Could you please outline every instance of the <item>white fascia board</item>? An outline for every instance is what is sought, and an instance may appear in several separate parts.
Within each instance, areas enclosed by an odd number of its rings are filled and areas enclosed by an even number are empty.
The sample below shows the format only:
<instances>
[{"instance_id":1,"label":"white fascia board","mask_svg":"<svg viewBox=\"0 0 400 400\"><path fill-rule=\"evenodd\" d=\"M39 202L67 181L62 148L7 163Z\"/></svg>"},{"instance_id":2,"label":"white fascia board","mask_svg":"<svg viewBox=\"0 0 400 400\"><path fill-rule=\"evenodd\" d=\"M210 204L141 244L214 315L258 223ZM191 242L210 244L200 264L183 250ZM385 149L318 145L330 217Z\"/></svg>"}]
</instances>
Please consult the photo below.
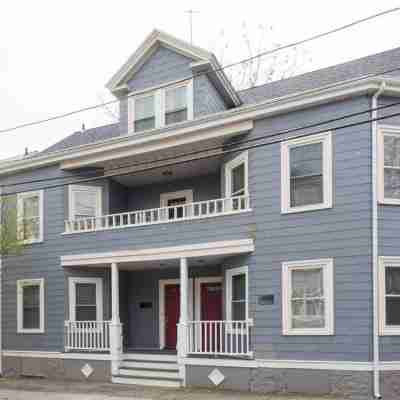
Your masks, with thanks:
<instances>
[{"instance_id":1,"label":"white fascia board","mask_svg":"<svg viewBox=\"0 0 400 400\"><path fill-rule=\"evenodd\" d=\"M367 78L363 81L351 82L344 82L339 88L337 84L277 98L220 112L194 120L185 128L178 128L173 132L178 132L183 129L188 132L214 128L231 123L264 118L341 99L357 95L374 93L380 86L382 82L387 82L384 95L400 96L400 81L391 79L375 78ZM0 168L0 175L12 173L18 171L46 166L81 157L89 153L121 148L131 145L136 145L142 140L132 135L126 135L108 139L91 144L86 144L46 155L13 162ZM158 134L157 130L151 134Z\"/></svg>"},{"instance_id":2,"label":"white fascia board","mask_svg":"<svg viewBox=\"0 0 400 400\"><path fill-rule=\"evenodd\" d=\"M153 261L194 257L203 257L221 255L230 255L250 253L256 249L252 239L211 242L198 244L179 246L174 246L162 248L153 248L138 250L126 250L113 252L70 255L61 256L61 264L63 267L85 265L107 265L112 263Z\"/></svg>"}]
</instances>

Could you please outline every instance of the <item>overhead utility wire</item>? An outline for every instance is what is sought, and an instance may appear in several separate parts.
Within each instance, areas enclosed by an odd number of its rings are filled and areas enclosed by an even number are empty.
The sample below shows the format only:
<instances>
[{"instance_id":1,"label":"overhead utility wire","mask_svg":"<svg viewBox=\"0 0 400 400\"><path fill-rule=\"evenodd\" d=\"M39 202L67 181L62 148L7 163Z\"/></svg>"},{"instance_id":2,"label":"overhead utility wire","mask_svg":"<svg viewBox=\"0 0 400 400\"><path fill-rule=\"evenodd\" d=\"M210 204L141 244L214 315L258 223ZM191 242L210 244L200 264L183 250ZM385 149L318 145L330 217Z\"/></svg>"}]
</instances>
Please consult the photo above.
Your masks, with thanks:
<instances>
[{"instance_id":1,"label":"overhead utility wire","mask_svg":"<svg viewBox=\"0 0 400 400\"><path fill-rule=\"evenodd\" d=\"M395 12L400 11L400 7L388 9L383 11L338 27L328 31L313 35L304 39L287 44L280 47L259 53L251 57L217 68L209 68L204 71L190 75L177 81L173 81L173 85L204 75L211 73L219 72L224 70L253 60L259 58L290 48L295 47L308 42L316 40L321 38L350 28L360 24L383 16ZM81 108L64 113L59 114L43 119L20 124L4 129L0 129L0 134L10 132L21 129L46 123L52 121L68 117L79 113L96 109L108 105L113 104L134 95L130 94L121 98L94 105ZM166 87L172 84L170 83L159 87Z\"/></svg>"}]
</instances>

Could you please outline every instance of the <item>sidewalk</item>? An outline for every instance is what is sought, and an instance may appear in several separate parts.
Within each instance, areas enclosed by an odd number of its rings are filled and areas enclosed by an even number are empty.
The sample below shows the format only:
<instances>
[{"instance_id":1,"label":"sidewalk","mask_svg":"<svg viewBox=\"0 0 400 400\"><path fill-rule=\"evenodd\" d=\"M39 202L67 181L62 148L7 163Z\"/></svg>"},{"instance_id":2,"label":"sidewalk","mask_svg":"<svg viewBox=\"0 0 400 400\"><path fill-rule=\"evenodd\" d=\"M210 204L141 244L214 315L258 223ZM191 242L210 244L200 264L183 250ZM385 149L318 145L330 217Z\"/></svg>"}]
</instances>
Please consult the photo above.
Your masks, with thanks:
<instances>
[{"instance_id":1,"label":"sidewalk","mask_svg":"<svg viewBox=\"0 0 400 400\"><path fill-rule=\"evenodd\" d=\"M119 385L104 383L89 383L55 381L43 379L8 379L0 378L0 400L116 400L120 400L124 398L129 398L133 400L250 400L312 400L333 399L333 397L324 396L278 395L263 395L239 392L198 389L172 389Z\"/></svg>"}]
</instances>

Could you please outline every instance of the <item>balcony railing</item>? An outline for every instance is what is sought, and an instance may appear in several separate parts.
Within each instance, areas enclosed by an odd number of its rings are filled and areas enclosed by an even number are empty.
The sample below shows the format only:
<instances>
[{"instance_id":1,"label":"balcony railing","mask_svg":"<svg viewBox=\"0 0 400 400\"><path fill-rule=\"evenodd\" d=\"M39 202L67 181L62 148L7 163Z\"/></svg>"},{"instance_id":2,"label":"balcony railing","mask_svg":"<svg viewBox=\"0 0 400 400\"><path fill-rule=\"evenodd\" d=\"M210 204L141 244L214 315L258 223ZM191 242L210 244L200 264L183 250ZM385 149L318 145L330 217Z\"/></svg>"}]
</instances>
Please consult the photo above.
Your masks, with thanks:
<instances>
[{"instance_id":1,"label":"balcony railing","mask_svg":"<svg viewBox=\"0 0 400 400\"><path fill-rule=\"evenodd\" d=\"M251 328L253 324L252 320L244 321L219 321L188 321L188 353L202 355L241 356L252 357L253 353L251 347Z\"/></svg>"},{"instance_id":2,"label":"balcony railing","mask_svg":"<svg viewBox=\"0 0 400 400\"><path fill-rule=\"evenodd\" d=\"M106 215L98 217L85 218L65 221L65 233L91 232L96 231L122 228L127 227L139 226L198 219L232 214L249 210L250 206L249 195L240 196L196 202L180 205L136 211Z\"/></svg>"},{"instance_id":3,"label":"balcony railing","mask_svg":"<svg viewBox=\"0 0 400 400\"><path fill-rule=\"evenodd\" d=\"M65 351L110 351L110 321L65 321Z\"/></svg>"}]
</instances>

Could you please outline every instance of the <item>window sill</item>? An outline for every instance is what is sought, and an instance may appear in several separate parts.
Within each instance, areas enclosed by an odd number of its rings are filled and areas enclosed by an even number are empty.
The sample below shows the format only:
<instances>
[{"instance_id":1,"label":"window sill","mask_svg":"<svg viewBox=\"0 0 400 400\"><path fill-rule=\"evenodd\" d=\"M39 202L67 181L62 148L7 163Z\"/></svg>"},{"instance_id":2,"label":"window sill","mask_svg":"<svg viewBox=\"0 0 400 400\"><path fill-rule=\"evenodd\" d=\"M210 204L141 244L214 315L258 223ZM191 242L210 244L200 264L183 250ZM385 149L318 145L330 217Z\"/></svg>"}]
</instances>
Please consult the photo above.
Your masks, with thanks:
<instances>
[{"instance_id":1,"label":"window sill","mask_svg":"<svg viewBox=\"0 0 400 400\"><path fill-rule=\"evenodd\" d=\"M44 241L41 237L40 239L35 239L23 240L22 243L24 245L29 245L33 244L42 243Z\"/></svg>"},{"instance_id":2,"label":"window sill","mask_svg":"<svg viewBox=\"0 0 400 400\"><path fill-rule=\"evenodd\" d=\"M400 206L400 199L396 199L386 198L379 201L380 206L381 205L385 205Z\"/></svg>"},{"instance_id":3,"label":"window sill","mask_svg":"<svg viewBox=\"0 0 400 400\"><path fill-rule=\"evenodd\" d=\"M311 211L315 211L334 208L332 207L334 206L330 203L326 203L328 204L317 204L308 206L304 206L300 207L283 209L281 210L281 214L286 214L301 213Z\"/></svg>"},{"instance_id":4,"label":"window sill","mask_svg":"<svg viewBox=\"0 0 400 400\"><path fill-rule=\"evenodd\" d=\"M334 331L330 329L295 329L291 329L287 331L283 331L282 335L287 336L332 336L334 335Z\"/></svg>"},{"instance_id":5,"label":"window sill","mask_svg":"<svg viewBox=\"0 0 400 400\"><path fill-rule=\"evenodd\" d=\"M44 329L19 329L21 330L17 330L17 334L43 334L45 333Z\"/></svg>"},{"instance_id":6,"label":"window sill","mask_svg":"<svg viewBox=\"0 0 400 400\"><path fill-rule=\"evenodd\" d=\"M389 327L385 326L386 327L382 327L379 334L381 336L400 336L400 326Z\"/></svg>"}]
</instances>

